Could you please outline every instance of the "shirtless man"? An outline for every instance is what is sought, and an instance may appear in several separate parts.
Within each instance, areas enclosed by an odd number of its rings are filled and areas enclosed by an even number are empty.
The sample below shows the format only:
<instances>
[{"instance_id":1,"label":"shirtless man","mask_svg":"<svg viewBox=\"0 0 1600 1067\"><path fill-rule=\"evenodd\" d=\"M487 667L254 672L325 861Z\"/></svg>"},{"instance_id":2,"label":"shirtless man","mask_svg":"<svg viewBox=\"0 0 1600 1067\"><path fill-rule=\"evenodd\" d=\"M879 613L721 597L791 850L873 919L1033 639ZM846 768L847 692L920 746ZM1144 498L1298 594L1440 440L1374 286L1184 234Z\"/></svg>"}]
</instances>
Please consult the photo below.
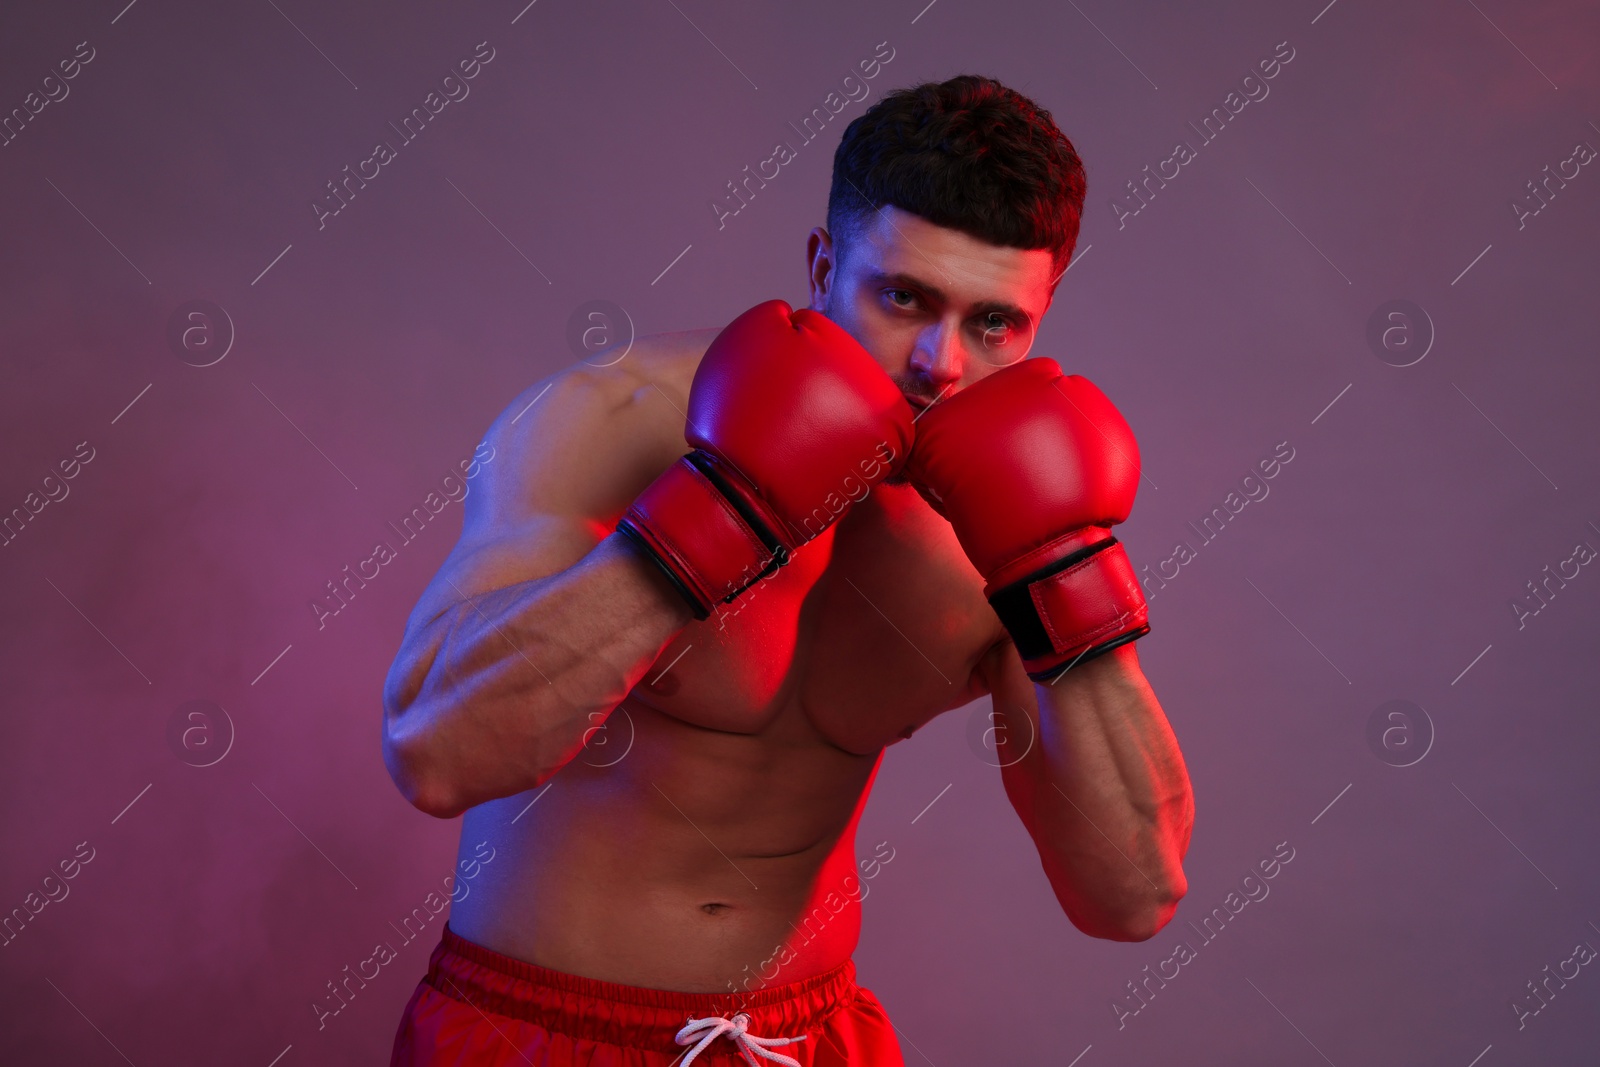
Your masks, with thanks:
<instances>
[{"instance_id":1,"label":"shirtless man","mask_svg":"<svg viewBox=\"0 0 1600 1067\"><path fill-rule=\"evenodd\" d=\"M1026 353L1074 248L1084 188L1082 164L1047 113L992 79L965 76L888 95L848 126L836 156L827 224L808 235L809 310L758 304L727 328L639 339L625 359L578 364L528 388L487 431L498 458L466 501L462 537L415 608L385 687L384 759L402 793L424 813L462 820L461 854L487 839L496 851L457 904L397 1032L393 1063L667 1065L677 1063L901 1064L897 1042L879 1003L853 980L862 889L854 833L884 750L939 714L991 694L1004 784L1068 920L1091 937L1139 942L1163 928L1182 896L1193 805L1182 757L1131 643L1148 630L1140 587L1109 526L1125 519L1138 483L1137 447L1121 416L1092 385Z\"/></svg>"}]
</instances>

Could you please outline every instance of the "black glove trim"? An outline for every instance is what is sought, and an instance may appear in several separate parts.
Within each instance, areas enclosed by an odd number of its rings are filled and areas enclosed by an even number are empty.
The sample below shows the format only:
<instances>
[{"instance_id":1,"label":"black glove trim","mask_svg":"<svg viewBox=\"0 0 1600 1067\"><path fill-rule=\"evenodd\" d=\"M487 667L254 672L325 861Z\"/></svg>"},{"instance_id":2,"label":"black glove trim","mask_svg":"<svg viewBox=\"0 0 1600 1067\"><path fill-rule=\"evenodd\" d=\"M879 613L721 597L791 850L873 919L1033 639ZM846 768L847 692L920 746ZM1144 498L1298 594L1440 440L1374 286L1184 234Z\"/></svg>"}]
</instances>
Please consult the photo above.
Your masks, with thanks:
<instances>
[{"instance_id":1,"label":"black glove trim","mask_svg":"<svg viewBox=\"0 0 1600 1067\"><path fill-rule=\"evenodd\" d=\"M1025 660L1053 654L1054 648L1029 592L1029 587L1035 582L1069 568L1089 557L1120 543L1113 535L1062 557L1027 576L1000 589L989 598L990 604L1010 634L1021 658Z\"/></svg>"},{"instance_id":2,"label":"black glove trim","mask_svg":"<svg viewBox=\"0 0 1600 1067\"><path fill-rule=\"evenodd\" d=\"M742 518L746 525L772 555L767 564L743 586L721 599L723 603L730 603L749 587L789 562L789 551L763 519L750 508L743 495L730 485L710 454L697 448L685 457L686 461L712 484Z\"/></svg>"}]
</instances>

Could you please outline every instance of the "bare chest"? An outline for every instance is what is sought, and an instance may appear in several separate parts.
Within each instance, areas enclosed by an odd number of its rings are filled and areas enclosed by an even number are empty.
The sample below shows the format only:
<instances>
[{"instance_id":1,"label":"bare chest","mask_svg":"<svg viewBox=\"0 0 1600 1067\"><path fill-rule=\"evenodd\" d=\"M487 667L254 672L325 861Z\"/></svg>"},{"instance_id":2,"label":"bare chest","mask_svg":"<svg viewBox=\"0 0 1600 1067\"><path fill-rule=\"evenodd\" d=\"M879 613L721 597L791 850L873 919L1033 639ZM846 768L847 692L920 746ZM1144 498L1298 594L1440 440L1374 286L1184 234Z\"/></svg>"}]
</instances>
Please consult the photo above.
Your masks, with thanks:
<instances>
[{"instance_id":1,"label":"bare chest","mask_svg":"<svg viewBox=\"0 0 1600 1067\"><path fill-rule=\"evenodd\" d=\"M980 695L971 681L974 665L1000 634L1000 625L982 596L982 584L948 527L909 487L882 487L783 568L704 621L690 624L665 648L631 697L686 723L735 733L772 734L792 741L821 740L853 753L867 755L905 737L929 720Z\"/></svg>"}]
</instances>

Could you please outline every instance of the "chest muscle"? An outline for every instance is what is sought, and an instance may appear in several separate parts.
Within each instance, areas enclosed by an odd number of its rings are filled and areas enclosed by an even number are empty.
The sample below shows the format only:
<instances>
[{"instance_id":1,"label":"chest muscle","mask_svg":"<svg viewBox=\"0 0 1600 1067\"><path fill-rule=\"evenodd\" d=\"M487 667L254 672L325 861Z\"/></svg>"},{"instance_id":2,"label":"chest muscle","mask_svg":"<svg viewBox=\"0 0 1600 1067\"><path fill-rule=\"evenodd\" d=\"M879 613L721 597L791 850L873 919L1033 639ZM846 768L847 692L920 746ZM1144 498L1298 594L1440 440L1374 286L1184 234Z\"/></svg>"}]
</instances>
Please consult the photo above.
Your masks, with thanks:
<instances>
[{"instance_id":1,"label":"chest muscle","mask_svg":"<svg viewBox=\"0 0 1600 1067\"><path fill-rule=\"evenodd\" d=\"M868 754L904 737L930 719L979 695L971 680L974 665L999 634L999 624L982 595L982 580L971 568L949 528L909 488L881 486L844 520L796 555L795 560L704 621L690 624L667 646L632 694L635 699L689 724L736 733L761 734L785 726L854 753Z\"/></svg>"}]
</instances>

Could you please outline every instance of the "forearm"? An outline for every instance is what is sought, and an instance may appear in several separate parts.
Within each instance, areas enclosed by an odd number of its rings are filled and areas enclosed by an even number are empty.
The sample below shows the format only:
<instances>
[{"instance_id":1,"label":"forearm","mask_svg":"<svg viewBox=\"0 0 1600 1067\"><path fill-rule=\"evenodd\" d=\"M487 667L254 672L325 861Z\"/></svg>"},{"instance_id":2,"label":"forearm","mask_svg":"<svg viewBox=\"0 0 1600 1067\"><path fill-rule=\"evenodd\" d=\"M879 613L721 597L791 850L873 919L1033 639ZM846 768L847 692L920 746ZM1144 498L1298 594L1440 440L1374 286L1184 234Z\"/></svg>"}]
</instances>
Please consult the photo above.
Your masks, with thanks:
<instances>
[{"instance_id":1,"label":"forearm","mask_svg":"<svg viewBox=\"0 0 1600 1067\"><path fill-rule=\"evenodd\" d=\"M449 818L479 803L541 785L569 761L650 666L667 642L693 617L684 601L624 539L613 533L571 568L550 576L464 599L408 637L386 685L385 759L399 787L418 808Z\"/></svg>"},{"instance_id":2,"label":"forearm","mask_svg":"<svg viewBox=\"0 0 1600 1067\"><path fill-rule=\"evenodd\" d=\"M1054 686L1034 684L1038 733L1029 754L1004 770L1006 786L1034 839L1054 891L1074 925L1094 936L1120 940L1144 940L1165 925L1188 886L1181 866L1193 823L1193 803L1187 772L1173 733L1138 665L1132 645L1113 650L1073 668Z\"/></svg>"}]
</instances>

